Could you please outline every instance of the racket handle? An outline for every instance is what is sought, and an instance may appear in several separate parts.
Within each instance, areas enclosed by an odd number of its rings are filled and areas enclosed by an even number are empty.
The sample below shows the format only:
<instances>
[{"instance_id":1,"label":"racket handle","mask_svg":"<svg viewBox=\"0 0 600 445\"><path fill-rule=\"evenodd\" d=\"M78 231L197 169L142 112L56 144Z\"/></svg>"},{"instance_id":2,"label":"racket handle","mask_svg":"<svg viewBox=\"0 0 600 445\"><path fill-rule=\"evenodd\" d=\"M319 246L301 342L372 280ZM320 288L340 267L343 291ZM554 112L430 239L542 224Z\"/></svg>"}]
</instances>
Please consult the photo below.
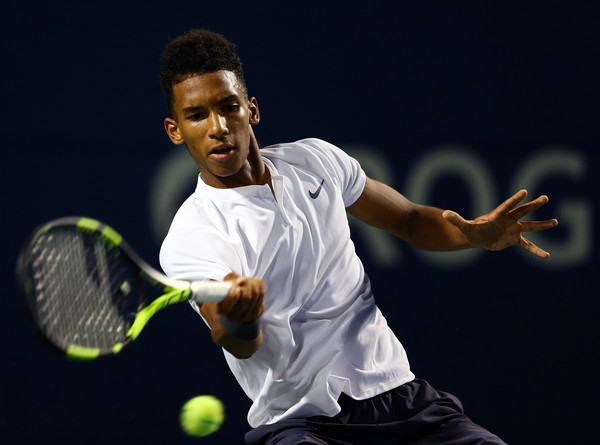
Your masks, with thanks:
<instances>
[{"instance_id":1,"label":"racket handle","mask_svg":"<svg viewBox=\"0 0 600 445\"><path fill-rule=\"evenodd\" d=\"M230 281L225 281L221 282L217 281L203 280L205 281L193 281L190 286L191 293L190 299L198 303L209 302L221 302L228 294L234 283Z\"/></svg>"}]
</instances>

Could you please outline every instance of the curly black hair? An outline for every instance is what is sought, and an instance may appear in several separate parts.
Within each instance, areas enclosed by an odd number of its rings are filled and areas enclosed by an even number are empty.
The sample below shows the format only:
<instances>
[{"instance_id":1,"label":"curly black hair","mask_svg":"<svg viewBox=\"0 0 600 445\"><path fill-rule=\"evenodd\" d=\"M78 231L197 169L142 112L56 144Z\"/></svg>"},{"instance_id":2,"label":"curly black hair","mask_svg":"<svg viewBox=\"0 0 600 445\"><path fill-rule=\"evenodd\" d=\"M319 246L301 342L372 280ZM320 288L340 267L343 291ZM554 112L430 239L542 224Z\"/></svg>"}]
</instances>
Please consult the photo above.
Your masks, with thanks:
<instances>
[{"instance_id":1,"label":"curly black hair","mask_svg":"<svg viewBox=\"0 0 600 445\"><path fill-rule=\"evenodd\" d=\"M236 76L246 94L246 87L241 59L237 53L235 45L220 34L204 29L194 29L168 42L163 52L160 64L159 80L166 97L168 105L172 106L173 94L173 86L193 76L224 70L232 71Z\"/></svg>"}]
</instances>

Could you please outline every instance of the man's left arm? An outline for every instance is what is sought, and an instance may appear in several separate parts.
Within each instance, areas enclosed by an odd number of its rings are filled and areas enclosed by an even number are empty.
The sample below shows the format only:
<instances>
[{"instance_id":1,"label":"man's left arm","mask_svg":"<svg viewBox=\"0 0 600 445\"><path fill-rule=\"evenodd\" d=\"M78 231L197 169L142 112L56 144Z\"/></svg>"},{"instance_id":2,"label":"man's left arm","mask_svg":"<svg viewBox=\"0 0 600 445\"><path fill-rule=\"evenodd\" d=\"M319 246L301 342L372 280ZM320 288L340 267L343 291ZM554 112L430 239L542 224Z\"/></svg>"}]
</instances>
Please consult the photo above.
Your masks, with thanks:
<instances>
[{"instance_id":1,"label":"man's left arm","mask_svg":"<svg viewBox=\"0 0 600 445\"><path fill-rule=\"evenodd\" d=\"M541 196L534 200L520 206L516 207L527 195L526 190L521 190L492 211L473 220L466 220L455 212L414 203L392 188L368 177L363 191L358 200L346 209L349 213L368 224L385 230L421 249L435 251L450 251L473 247L480 247L492 250L500 250L512 245L520 245L539 257L547 258L550 254L523 237L523 232L543 230L556 226L559 222L555 219L543 221L532 221L520 222L521 218L539 208L548 201L548 196Z\"/></svg>"}]
</instances>

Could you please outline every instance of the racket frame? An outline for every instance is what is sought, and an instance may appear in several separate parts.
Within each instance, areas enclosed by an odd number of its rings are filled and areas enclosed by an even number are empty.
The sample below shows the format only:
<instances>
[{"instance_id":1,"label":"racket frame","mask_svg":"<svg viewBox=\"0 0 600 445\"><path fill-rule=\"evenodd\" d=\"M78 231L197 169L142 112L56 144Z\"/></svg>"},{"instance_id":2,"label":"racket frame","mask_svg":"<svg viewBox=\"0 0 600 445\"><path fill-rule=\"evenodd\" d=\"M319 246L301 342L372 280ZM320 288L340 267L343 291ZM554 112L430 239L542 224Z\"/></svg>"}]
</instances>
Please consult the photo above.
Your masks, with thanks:
<instances>
[{"instance_id":1,"label":"racket frame","mask_svg":"<svg viewBox=\"0 0 600 445\"><path fill-rule=\"evenodd\" d=\"M153 268L137 254L115 229L93 218L77 216L70 216L56 219L48 222L35 229L24 244L18 256L16 272L18 290L30 319L36 327L38 331L48 343L66 353L67 357L76 359L87 360L94 359L102 355L111 354L100 349L72 344L65 348L50 339L41 327L28 300L32 289L32 284L29 277L29 261L30 253L37 239L53 228L68 226L75 227L79 230L97 233L101 239L112 247L119 249L138 271L137 275L146 282L161 291L162 295L151 301L138 311L132 324L124 339L113 346L112 355L120 352L124 346L138 337L142 330L155 313L169 305L186 301L191 299L198 303L222 301L228 294L234 283L226 281L222 282L205 280L199 281L189 281L172 279Z\"/></svg>"}]
</instances>

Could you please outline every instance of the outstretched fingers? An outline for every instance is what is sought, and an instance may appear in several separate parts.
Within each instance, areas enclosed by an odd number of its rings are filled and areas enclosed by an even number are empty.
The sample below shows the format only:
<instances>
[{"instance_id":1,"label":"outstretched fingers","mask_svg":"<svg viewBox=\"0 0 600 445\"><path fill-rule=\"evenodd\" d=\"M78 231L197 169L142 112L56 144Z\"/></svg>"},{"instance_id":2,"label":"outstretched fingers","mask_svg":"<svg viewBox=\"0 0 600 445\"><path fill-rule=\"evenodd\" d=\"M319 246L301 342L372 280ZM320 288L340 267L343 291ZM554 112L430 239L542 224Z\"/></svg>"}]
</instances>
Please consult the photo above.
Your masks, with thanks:
<instances>
[{"instance_id":1,"label":"outstretched fingers","mask_svg":"<svg viewBox=\"0 0 600 445\"><path fill-rule=\"evenodd\" d=\"M558 225L558 219L549 219L551 220L539 221L525 221L520 223L522 232L531 232L540 231L552 228Z\"/></svg>"},{"instance_id":2,"label":"outstretched fingers","mask_svg":"<svg viewBox=\"0 0 600 445\"><path fill-rule=\"evenodd\" d=\"M527 190L522 189L498 206L493 212L497 214L504 215L508 213L520 202L527 196Z\"/></svg>"},{"instance_id":3,"label":"outstretched fingers","mask_svg":"<svg viewBox=\"0 0 600 445\"><path fill-rule=\"evenodd\" d=\"M547 203L549 199L546 195L542 195L530 202L522 205L515 209L508 212L508 215L512 217L517 220L519 220L530 213L538 209Z\"/></svg>"},{"instance_id":4,"label":"outstretched fingers","mask_svg":"<svg viewBox=\"0 0 600 445\"><path fill-rule=\"evenodd\" d=\"M550 254L546 251L540 248L532 242L521 236L519 244L527 250L533 254L541 258L549 258Z\"/></svg>"}]
</instances>

